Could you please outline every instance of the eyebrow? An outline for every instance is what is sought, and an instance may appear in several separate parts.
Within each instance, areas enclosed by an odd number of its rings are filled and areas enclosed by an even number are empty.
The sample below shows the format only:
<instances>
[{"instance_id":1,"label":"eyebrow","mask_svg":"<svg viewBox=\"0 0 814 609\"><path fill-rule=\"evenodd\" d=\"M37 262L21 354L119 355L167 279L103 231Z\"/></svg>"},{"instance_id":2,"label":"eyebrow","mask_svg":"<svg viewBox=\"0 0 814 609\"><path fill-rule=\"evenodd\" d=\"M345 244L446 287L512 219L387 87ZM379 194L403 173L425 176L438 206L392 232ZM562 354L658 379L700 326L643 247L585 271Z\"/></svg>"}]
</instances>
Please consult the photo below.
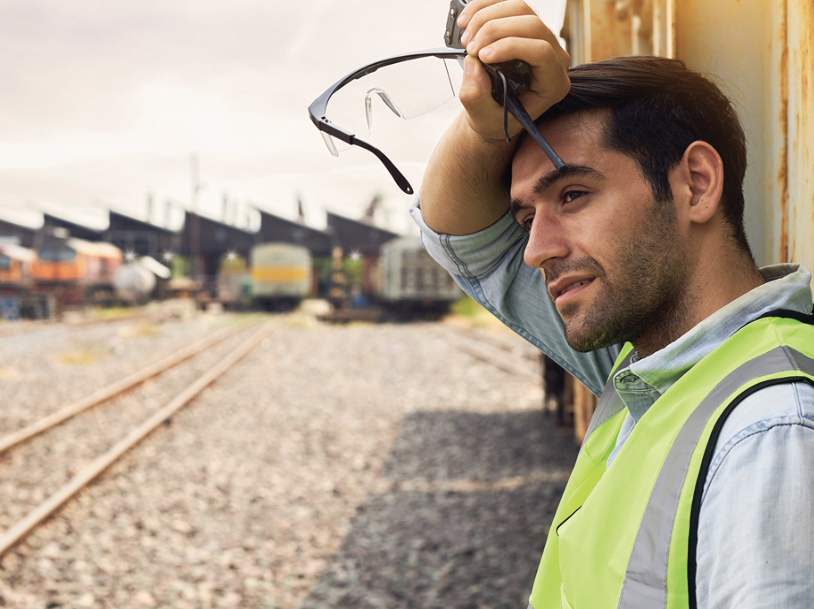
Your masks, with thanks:
<instances>
[{"instance_id":1,"label":"eyebrow","mask_svg":"<svg viewBox=\"0 0 814 609\"><path fill-rule=\"evenodd\" d=\"M605 180L606 176L598 170L588 166L568 164L568 171L564 174L560 173L555 169L539 177L534 186L533 192L537 195L543 194L557 183L567 179L571 179L577 177L587 177L598 180ZM510 213L515 217L523 208L530 207L520 199L512 199L510 203Z\"/></svg>"}]
</instances>

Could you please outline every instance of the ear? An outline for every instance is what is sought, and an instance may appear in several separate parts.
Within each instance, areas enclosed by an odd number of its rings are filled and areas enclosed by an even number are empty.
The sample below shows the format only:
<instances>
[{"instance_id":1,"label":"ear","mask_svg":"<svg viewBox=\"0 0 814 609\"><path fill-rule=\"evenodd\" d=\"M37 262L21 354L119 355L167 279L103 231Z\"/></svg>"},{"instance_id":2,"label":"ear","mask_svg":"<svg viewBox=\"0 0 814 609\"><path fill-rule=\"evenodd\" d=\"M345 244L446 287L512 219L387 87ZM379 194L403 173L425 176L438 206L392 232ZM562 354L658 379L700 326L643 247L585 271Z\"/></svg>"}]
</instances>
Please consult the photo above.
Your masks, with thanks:
<instances>
[{"instance_id":1,"label":"ear","mask_svg":"<svg viewBox=\"0 0 814 609\"><path fill-rule=\"evenodd\" d=\"M692 222L702 224L708 222L714 215L719 205L722 194L724 175L722 161L717 151L708 143L701 141L695 141L688 146L679 164L676 177L679 182L679 188L685 195L687 218Z\"/></svg>"}]
</instances>

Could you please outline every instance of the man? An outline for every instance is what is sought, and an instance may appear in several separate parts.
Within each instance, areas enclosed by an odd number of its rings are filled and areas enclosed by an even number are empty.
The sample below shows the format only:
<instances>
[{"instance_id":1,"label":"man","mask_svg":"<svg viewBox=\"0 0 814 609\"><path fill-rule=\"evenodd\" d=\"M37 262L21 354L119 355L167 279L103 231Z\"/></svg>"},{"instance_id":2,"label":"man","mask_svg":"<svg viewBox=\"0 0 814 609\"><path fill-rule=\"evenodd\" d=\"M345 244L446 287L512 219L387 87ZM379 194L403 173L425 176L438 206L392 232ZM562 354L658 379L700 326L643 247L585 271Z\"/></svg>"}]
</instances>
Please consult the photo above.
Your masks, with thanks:
<instances>
[{"instance_id":1,"label":"man","mask_svg":"<svg viewBox=\"0 0 814 609\"><path fill-rule=\"evenodd\" d=\"M474 0L460 16L468 52L460 95L465 110L441 140L427 168L421 194L412 211L429 251L475 299L602 396L550 532L530 600L533 609L553 607L814 607L814 322L809 270L795 264L756 269L744 234L742 182L747 160L743 132L730 103L717 87L676 60L627 57L568 70L569 57L533 11L519 0ZM561 176L531 137L502 141L502 111L491 99L489 79L477 59L490 63L520 58L532 65L532 86L520 100L570 170Z\"/></svg>"}]
</instances>

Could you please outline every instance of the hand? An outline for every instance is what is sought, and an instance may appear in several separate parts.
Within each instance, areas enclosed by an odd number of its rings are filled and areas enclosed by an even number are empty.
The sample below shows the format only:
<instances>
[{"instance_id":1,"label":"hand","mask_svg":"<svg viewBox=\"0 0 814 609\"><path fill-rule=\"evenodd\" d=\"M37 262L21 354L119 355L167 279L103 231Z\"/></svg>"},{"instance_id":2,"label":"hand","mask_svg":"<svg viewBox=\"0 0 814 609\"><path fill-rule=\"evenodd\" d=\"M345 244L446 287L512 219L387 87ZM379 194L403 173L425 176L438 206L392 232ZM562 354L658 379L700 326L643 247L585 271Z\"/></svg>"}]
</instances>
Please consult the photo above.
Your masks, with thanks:
<instances>
[{"instance_id":1,"label":"hand","mask_svg":"<svg viewBox=\"0 0 814 609\"><path fill-rule=\"evenodd\" d=\"M466 45L468 56L464 63L464 75L459 93L459 97L466 111L469 127L485 138L491 140L503 140L503 109L491 98L491 82L483 67L475 58L485 63L497 63L521 58L531 66L531 89L518 98L534 120L566 95L571 87L567 72L570 62L569 54L559 45L556 37L529 6L521 0L472 0L459 16L458 25L466 29L462 42ZM511 118L508 130L513 137L523 128Z\"/></svg>"}]
</instances>

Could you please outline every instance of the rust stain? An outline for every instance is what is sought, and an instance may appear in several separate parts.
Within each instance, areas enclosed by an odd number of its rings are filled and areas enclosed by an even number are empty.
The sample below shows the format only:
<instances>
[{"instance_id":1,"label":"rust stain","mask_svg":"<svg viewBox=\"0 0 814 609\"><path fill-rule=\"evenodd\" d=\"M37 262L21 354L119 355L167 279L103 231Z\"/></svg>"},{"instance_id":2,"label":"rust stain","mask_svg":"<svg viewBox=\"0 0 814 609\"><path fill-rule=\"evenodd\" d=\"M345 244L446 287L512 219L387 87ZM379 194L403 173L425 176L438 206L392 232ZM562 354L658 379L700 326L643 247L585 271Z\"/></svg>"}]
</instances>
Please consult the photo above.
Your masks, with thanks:
<instances>
[{"instance_id":1,"label":"rust stain","mask_svg":"<svg viewBox=\"0 0 814 609\"><path fill-rule=\"evenodd\" d=\"M797 252L797 229L792 234L792 240L790 250L790 252ZM798 208L795 204L792 208L792 213L793 225L795 228L798 226L797 221L797 216Z\"/></svg>"},{"instance_id":2,"label":"rust stain","mask_svg":"<svg viewBox=\"0 0 814 609\"><path fill-rule=\"evenodd\" d=\"M811 0L789 0L794 3L795 10L793 21L796 25L794 74L799 74L799 90L797 94L797 123L794 135L795 151L795 180L801 183L794 185L794 237L791 250L800 261L810 265L814 262L811 256L810 246L814 237L814 209L812 209L812 221L806 225L806 206L811 204L814 194L814 184L811 179L810 168L813 153L812 140L814 133L814 90L814 67L811 62L814 58L814 7Z\"/></svg>"},{"instance_id":3,"label":"rust stain","mask_svg":"<svg viewBox=\"0 0 814 609\"><path fill-rule=\"evenodd\" d=\"M776 179L779 187L780 222L778 260L781 264L789 261L789 229L788 214L789 192L788 112L788 101L789 93L788 70L789 57L787 25L787 8L783 2L783 7L780 22L780 40L782 50L778 67L780 76L780 94L781 106L778 118L778 127L781 138L780 156L778 170Z\"/></svg>"}]
</instances>

